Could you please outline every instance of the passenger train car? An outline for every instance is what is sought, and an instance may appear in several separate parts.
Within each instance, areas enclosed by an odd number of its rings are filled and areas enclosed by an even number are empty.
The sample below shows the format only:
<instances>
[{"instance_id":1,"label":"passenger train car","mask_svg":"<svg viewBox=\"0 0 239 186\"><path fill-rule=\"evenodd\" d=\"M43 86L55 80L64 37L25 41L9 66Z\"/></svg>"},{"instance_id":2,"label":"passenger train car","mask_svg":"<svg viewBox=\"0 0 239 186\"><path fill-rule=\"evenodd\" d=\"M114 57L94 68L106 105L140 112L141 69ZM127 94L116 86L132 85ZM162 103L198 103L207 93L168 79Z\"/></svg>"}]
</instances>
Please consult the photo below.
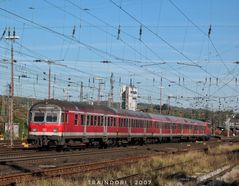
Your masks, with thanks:
<instances>
[{"instance_id":1,"label":"passenger train car","mask_svg":"<svg viewBox=\"0 0 239 186\"><path fill-rule=\"evenodd\" d=\"M210 130L207 122L178 117L138 112L120 109L116 109L104 106L96 105L91 105L84 103L69 102L49 99L35 104L30 108L29 115L29 131L28 142L37 145L41 147L46 146L68 147L76 145L85 145L85 146L97 144L102 147L106 147L110 145L141 144L151 142L155 142L168 141L172 139L208 139L210 134Z\"/></svg>"}]
</instances>

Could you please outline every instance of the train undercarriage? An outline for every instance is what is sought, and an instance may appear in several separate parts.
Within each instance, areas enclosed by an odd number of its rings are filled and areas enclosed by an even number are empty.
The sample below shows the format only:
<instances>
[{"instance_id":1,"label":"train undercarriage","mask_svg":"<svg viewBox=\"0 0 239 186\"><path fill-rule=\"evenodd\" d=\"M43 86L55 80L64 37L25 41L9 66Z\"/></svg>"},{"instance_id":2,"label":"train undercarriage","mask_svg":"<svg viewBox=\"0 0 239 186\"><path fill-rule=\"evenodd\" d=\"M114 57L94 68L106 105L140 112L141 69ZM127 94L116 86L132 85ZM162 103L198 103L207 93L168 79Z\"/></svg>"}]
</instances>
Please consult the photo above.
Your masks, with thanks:
<instances>
[{"instance_id":1,"label":"train undercarriage","mask_svg":"<svg viewBox=\"0 0 239 186\"><path fill-rule=\"evenodd\" d=\"M145 137L130 136L106 137L107 136L99 137L73 137L51 136L46 136L43 135L39 136L29 136L28 141L28 143L34 146L41 148L49 149L54 148L61 149L83 149L91 147L105 148L110 147L116 147L132 145L142 145L147 144L162 143L175 142L190 141L194 141L198 140L203 141L209 140L209 136L204 135L198 136L165 136L149 137L145 136Z\"/></svg>"}]
</instances>

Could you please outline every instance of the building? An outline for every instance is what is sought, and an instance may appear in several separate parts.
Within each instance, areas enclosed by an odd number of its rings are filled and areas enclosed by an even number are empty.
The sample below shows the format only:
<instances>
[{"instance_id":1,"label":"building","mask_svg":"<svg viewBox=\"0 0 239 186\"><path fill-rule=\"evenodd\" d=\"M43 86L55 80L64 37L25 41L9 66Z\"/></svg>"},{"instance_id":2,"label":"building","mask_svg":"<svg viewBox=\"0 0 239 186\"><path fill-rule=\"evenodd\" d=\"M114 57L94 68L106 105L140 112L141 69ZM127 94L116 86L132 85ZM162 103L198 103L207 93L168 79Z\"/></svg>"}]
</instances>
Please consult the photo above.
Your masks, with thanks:
<instances>
[{"instance_id":1,"label":"building","mask_svg":"<svg viewBox=\"0 0 239 186\"><path fill-rule=\"evenodd\" d=\"M136 111L137 107L137 91L136 87L135 87L131 85L128 86L124 85L123 86L121 89L121 96L122 102L121 106L123 110L124 109Z\"/></svg>"}]
</instances>

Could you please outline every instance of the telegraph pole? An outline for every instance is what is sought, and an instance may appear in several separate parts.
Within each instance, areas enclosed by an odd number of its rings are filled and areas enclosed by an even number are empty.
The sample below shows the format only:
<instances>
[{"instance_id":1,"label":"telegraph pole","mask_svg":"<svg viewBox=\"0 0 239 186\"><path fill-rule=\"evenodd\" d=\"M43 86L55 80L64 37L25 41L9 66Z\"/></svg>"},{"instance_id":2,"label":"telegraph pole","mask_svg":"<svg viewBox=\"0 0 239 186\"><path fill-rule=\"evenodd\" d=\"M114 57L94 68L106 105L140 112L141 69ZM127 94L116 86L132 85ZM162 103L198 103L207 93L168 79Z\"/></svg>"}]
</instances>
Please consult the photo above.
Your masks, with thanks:
<instances>
[{"instance_id":1,"label":"telegraph pole","mask_svg":"<svg viewBox=\"0 0 239 186\"><path fill-rule=\"evenodd\" d=\"M98 96L97 103L99 106L101 99L101 84L104 84L102 82L103 78L97 77L96 76L95 80L98 80Z\"/></svg>"},{"instance_id":2,"label":"telegraph pole","mask_svg":"<svg viewBox=\"0 0 239 186\"><path fill-rule=\"evenodd\" d=\"M113 105L113 90L114 86L113 73L111 73L110 82L110 88L109 101L109 106L112 107Z\"/></svg>"},{"instance_id":3,"label":"telegraph pole","mask_svg":"<svg viewBox=\"0 0 239 186\"><path fill-rule=\"evenodd\" d=\"M83 82L81 80L80 93L80 102L83 102Z\"/></svg>"},{"instance_id":4,"label":"telegraph pole","mask_svg":"<svg viewBox=\"0 0 239 186\"><path fill-rule=\"evenodd\" d=\"M51 99L51 64L53 64L58 61L64 61L62 60L51 60L37 59L39 60L34 60L34 62L43 62L48 64L48 99Z\"/></svg>"},{"instance_id":5,"label":"telegraph pole","mask_svg":"<svg viewBox=\"0 0 239 186\"><path fill-rule=\"evenodd\" d=\"M13 129L13 122L14 112L13 114L14 107L13 109L14 103L14 53L13 44L15 41L16 40L20 38L15 34L15 28L13 29L12 36L11 34L10 27L8 30L8 36L5 37L6 40L10 40L11 42L11 75L10 92L10 105L9 124L7 125L10 125L10 144L12 148L13 146L13 136L14 138Z\"/></svg>"},{"instance_id":6,"label":"telegraph pole","mask_svg":"<svg viewBox=\"0 0 239 186\"><path fill-rule=\"evenodd\" d=\"M173 98L178 98L175 96L168 96L168 113L170 116L171 107L170 103L171 105L170 99Z\"/></svg>"},{"instance_id":7,"label":"telegraph pole","mask_svg":"<svg viewBox=\"0 0 239 186\"><path fill-rule=\"evenodd\" d=\"M163 89L162 84L162 78L161 76L160 85L160 115L162 112L162 87Z\"/></svg>"}]
</instances>

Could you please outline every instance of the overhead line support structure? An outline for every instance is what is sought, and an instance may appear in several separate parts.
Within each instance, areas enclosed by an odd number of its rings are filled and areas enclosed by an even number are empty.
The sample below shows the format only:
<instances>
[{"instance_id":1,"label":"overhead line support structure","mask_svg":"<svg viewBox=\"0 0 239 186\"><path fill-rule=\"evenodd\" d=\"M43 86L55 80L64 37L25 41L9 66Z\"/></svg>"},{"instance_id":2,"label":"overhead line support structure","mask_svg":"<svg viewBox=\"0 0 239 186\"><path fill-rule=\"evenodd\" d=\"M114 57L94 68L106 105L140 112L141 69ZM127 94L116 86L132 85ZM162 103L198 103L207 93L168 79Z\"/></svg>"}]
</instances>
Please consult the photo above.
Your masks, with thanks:
<instances>
[{"instance_id":1,"label":"overhead line support structure","mask_svg":"<svg viewBox=\"0 0 239 186\"><path fill-rule=\"evenodd\" d=\"M58 61L64 61L62 60L51 60L37 59L39 60L34 60L34 62L43 62L48 64L48 99L51 99L51 64L53 64Z\"/></svg>"},{"instance_id":2,"label":"overhead line support structure","mask_svg":"<svg viewBox=\"0 0 239 186\"><path fill-rule=\"evenodd\" d=\"M8 34L5 38L6 40L10 40L11 42L11 62L10 60L11 64L11 74L10 91L10 104L9 121L8 125L10 128L10 144L12 148L14 144L13 140L14 136L13 126L13 122L14 112L13 113L14 107L13 109L14 105L14 51L13 44L15 41L15 40L19 39L19 37L15 35L15 27L12 33L12 36L11 34L10 27L8 30Z\"/></svg>"}]
</instances>

